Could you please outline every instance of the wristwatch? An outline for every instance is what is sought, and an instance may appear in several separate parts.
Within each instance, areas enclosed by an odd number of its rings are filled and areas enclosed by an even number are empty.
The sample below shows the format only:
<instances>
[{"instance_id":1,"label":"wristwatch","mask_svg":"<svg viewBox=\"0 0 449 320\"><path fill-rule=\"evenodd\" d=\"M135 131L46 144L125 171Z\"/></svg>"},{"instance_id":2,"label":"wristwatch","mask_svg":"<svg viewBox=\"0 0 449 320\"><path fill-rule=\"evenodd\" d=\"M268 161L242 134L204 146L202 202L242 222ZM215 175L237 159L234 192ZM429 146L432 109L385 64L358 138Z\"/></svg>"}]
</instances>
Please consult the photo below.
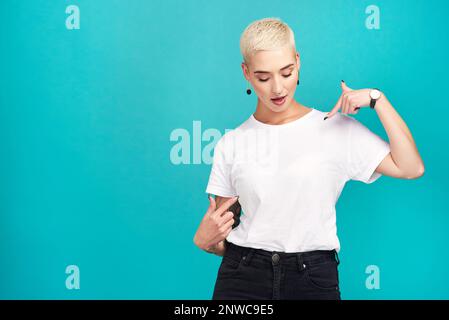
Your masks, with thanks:
<instances>
[{"instance_id":1,"label":"wristwatch","mask_svg":"<svg viewBox=\"0 0 449 320\"><path fill-rule=\"evenodd\" d=\"M369 94L371 99L370 103L370 107L373 108L374 108L377 101L381 96L382 93L381 92L378 88L374 88L370 90Z\"/></svg>"}]
</instances>

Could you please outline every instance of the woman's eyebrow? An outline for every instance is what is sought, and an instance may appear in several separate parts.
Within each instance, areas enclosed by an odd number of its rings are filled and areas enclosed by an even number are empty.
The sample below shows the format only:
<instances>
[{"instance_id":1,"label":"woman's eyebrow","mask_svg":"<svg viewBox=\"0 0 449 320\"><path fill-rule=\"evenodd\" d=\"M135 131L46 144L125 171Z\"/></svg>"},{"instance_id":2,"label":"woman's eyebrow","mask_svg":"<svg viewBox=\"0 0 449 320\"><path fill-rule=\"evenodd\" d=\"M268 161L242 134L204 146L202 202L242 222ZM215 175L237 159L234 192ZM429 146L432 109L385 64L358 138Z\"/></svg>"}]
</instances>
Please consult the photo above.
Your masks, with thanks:
<instances>
[{"instance_id":1,"label":"woman's eyebrow","mask_svg":"<svg viewBox=\"0 0 449 320\"><path fill-rule=\"evenodd\" d=\"M280 69L280 71L281 71L290 67L294 65L293 63L290 64ZM271 72L265 71L254 71L254 74L259 73L269 73Z\"/></svg>"}]
</instances>

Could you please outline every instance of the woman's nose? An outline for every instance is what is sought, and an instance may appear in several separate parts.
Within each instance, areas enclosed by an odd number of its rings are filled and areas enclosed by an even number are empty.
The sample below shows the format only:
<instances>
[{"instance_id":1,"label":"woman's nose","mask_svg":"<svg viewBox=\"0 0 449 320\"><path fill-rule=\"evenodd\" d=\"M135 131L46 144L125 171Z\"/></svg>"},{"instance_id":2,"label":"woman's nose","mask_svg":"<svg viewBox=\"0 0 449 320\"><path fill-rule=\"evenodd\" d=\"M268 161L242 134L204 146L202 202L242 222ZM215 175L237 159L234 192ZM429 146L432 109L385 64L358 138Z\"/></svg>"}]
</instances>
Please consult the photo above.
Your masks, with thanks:
<instances>
[{"instance_id":1,"label":"woman's nose","mask_svg":"<svg viewBox=\"0 0 449 320\"><path fill-rule=\"evenodd\" d=\"M282 93L282 87L279 85L274 85L272 89L272 93L276 95L278 95Z\"/></svg>"},{"instance_id":2,"label":"woman's nose","mask_svg":"<svg viewBox=\"0 0 449 320\"><path fill-rule=\"evenodd\" d=\"M275 78L273 82L272 91L273 94L278 95L282 93L282 88L281 81L276 78Z\"/></svg>"}]
</instances>

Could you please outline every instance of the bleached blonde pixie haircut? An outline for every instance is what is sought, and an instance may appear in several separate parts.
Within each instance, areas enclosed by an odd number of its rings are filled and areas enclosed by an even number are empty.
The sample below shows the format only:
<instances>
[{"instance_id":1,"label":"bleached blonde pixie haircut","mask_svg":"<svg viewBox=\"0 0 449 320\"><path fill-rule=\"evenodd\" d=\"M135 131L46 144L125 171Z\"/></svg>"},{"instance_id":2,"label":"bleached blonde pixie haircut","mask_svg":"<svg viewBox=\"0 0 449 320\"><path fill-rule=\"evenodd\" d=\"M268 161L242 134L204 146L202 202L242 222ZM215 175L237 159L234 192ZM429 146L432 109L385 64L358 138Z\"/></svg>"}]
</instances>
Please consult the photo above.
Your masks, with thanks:
<instances>
[{"instance_id":1,"label":"bleached blonde pixie haircut","mask_svg":"<svg viewBox=\"0 0 449 320\"><path fill-rule=\"evenodd\" d=\"M278 18L262 18L264 19L257 20L248 25L241 35L240 42L240 49L244 62L248 65L252 57L257 51L266 50L274 50L282 48L286 46L290 46L296 55L296 49L293 30L285 23Z\"/></svg>"}]
</instances>

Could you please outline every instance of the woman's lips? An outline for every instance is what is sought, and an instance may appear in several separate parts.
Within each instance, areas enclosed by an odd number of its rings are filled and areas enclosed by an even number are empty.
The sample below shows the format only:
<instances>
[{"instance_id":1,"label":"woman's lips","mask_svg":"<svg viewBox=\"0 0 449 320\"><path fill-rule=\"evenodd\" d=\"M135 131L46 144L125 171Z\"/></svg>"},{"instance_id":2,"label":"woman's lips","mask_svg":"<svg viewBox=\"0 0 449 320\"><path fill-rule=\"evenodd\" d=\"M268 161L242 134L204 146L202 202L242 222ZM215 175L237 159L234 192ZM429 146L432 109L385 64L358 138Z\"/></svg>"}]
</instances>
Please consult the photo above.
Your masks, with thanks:
<instances>
[{"instance_id":1,"label":"woman's lips","mask_svg":"<svg viewBox=\"0 0 449 320\"><path fill-rule=\"evenodd\" d=\"M273 102L274 103L277 105L281 105L285 102L286 98L286 96L282 96L284 97L277 98L273 98L271 99Z\"/></svg>"}]
</instances>

